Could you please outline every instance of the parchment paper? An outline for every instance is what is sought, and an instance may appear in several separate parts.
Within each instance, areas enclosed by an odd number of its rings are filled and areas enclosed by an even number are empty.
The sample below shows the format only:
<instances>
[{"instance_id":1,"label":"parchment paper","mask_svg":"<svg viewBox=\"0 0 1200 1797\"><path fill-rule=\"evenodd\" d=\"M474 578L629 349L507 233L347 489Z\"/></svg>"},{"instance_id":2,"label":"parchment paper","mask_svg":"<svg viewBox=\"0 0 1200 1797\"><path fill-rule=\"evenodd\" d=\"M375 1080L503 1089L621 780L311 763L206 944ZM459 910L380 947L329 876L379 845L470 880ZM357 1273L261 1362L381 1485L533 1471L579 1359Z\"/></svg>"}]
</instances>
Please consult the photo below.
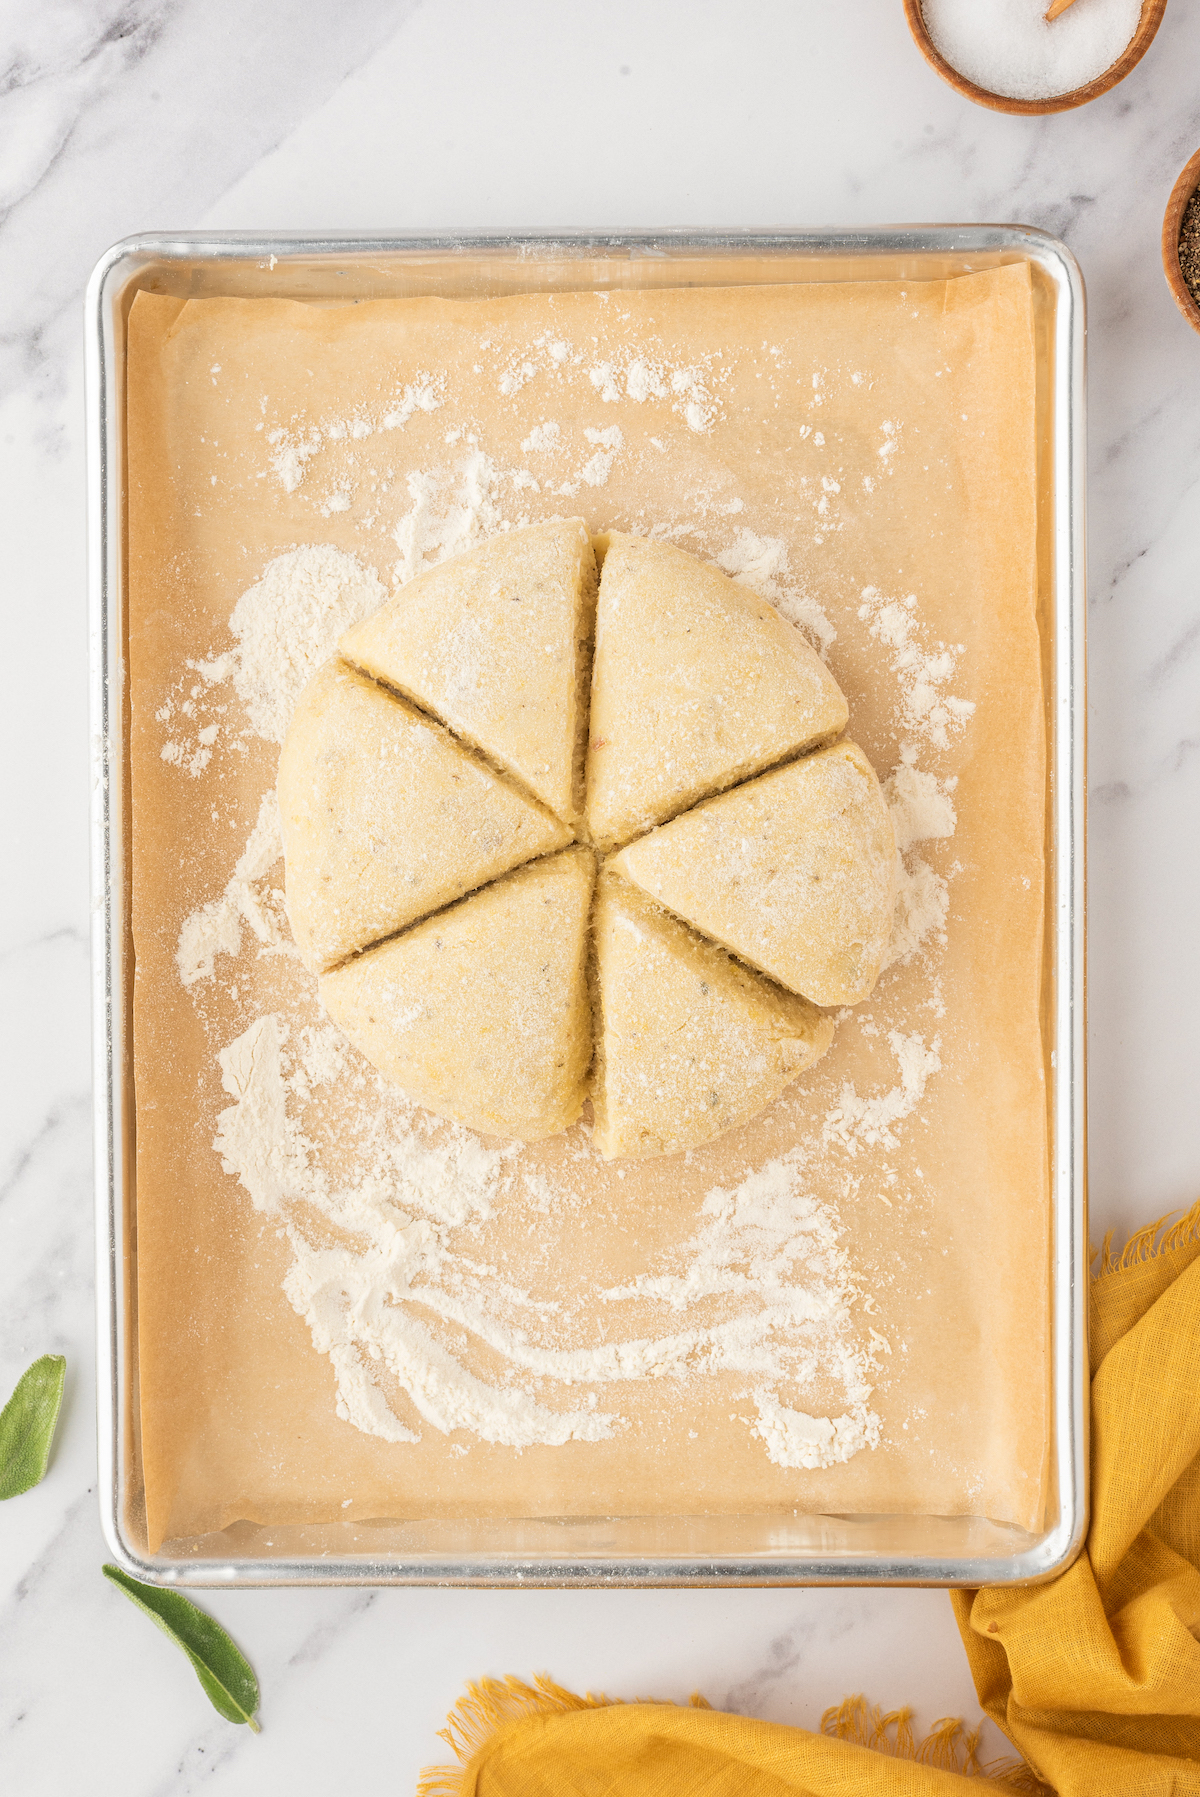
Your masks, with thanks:
<instances>
[{"instance_id":1,"label":"parchment paper","mask_svg":"<svg viewBox=\"0 0 1200 1797\"><path fill-rule=\"evenodd\" d=\"M1047 1438L1048 1190L1041 998L1045 744L1035 562L1034 373L1029 270L1022 265L947 281L516 296L488 302L412 299L330 307L281 301L137 298L130 320L128 408L138 1286L142 1440L149 1544L247 1521L398 1517L806 1511L978 1514L1036 1529L1042 1516ZM215 1054L266 1010L316 1022L314 983L286 956L261 957L250 933L218 979L185 992L174 959L183 918L223 890L275 772L272 746L247 735L231 688L210 765L197 777L163 759L162 707L179 703L187 663L229 649L232 606L272 557L301 543L330 542L391 577L397 520L413 507L410 474L452 464L469 447L538 482L504 488L513 521L581 512L593 529L669 530L682 547L715 558L744 532L786 545L788 579L814 596L838 631L829 662L851 703L850 731L885 777L913 730L898 708L894 652L871 634L862 589L914 599L928 644L960 645L952 687L977 708L941 749L923 739L921 766L956 779L957 834L922 851L952 881L945 950L887 972L813 1075L752 1123L689 1157L590 1174L586 1219L513 1219L512 1261L533 1280L631 1276L692 1223L701 1199L818 1127L848 1080L863 1094L896 1086L890 1030L938 1041L942 1067L891 1148L862 1149L827 1192L887 1352L872 1401L884 1422L880 1446L823 1472L772 1466L716 1381L603 1392L633 1424L610 1441L514 1451L423 1430L419 1444L389 1445L337 1418L333 1372L280 1289L289 1251L212 1149L216 1118L225 1105ZM362 439L325 440L289 492L270 458L321 419L347 419L425 381L437 384L441 405ZM618 427L621 447L596 483L577 479L593 433ZM573 450L559 465L527 444L546 421ZM564 1167L564 1140L532 1149L552 1175Z\"/></svg>"}]
</instances>

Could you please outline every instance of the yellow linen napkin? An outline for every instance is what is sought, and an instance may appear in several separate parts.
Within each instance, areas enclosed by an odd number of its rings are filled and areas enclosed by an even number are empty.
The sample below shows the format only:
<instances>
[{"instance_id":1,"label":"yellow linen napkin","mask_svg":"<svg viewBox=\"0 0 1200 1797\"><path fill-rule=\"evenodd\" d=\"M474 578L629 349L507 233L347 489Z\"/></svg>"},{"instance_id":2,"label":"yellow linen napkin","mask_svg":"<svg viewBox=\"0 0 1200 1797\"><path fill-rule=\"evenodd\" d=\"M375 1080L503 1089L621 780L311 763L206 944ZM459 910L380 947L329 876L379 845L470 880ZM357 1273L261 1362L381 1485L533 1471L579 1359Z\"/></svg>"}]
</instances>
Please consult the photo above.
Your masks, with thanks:
<instances>
[{"instance_id":1,"label":"yellow linen napkin","mask_svg":"<svg viewBox=\"0 0 1200 1797\"><path fill-rule=\"evenodd\" d=\"M698 1698L690 1707L578 1697L550 1683L486 1680L470 1688L443 1731L460 1763L426 1771L417 1797L786 1797L967 1797L971 1791L1054 1791L1061 1797L1176 1797L1200 1792L1200 1202L1155 1250L1158 1224L1140 1233L1115 1262L1107 1244L1091 1289L1092 1519L1084 1553L1069 1570L1048 1585L951 1594L981 1703L1026 1759L982 1769L955 1723L942 1724L918 1747L907 1730L907 1710L882 1718L854 1698L824 1716L821 1734L712 1711Z\"/></svg>"},{"instance_id":2,"label":"yellow linen napkin","mask_svg":"<svg viewBox=\"0 0 1200 1797\"><path fill-rule=\"evenodd\" d=\"M955 1593L952 1597L981 1704L1060 1797L1110 1792L1167 1797L1200 1790L1200 1204L1153 1250L1157 1225L1136 1236L1116 1263L1107 1252L1091 1288L1091 1523L1084 1552L1063 1576L1042 1587Z\"/></svg>"}]
</instances>

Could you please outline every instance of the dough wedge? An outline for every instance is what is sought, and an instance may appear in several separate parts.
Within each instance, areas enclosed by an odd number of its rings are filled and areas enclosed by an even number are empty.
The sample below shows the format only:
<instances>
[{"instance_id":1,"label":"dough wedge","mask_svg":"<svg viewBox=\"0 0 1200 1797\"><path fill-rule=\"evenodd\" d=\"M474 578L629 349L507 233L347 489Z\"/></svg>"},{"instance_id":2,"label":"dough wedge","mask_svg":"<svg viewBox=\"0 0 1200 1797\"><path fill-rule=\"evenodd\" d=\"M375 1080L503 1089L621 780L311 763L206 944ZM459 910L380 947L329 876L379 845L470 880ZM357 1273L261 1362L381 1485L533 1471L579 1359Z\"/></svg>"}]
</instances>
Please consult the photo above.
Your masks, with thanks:
<instances>
[{"instance_id":1,"label":"dough wedge","mask_svg":"<svg viewBox=\"0 0 1200 1797\"><path fill-rule=\"evenodd\" d=\"M594 1144L604 1157L644 1158L696 1147L759 1112L826 1051L833 1036L834 1022L806 1000L778 988L693 932L607 868L599 880L594 921L595 981L598 1017L597 1061L593 1074Z\"/></svg>"},{"instance_id":2,"label":"dough wedge","mask_svg":"<svg viewBox=\"0 0 1200 1797\"><path fill-rule=\"evenodd\" d=\"M435 1111L485 1133L531 1141L565 1130L578 1118L586 1095L586 1078L592 1055L591 1018L586 975L587 925L596 869L591 851L578 846L520 869L321 978L320 994L327 1013L386 1078Z\"/></svg>"},{"instance_id":3,"label":"dough wedge","mask_svg":"<svg viewBox=\"0 0 1200 1797\"><path fill-rule=\"evenodd\" d=\"M342 636L340 648L346 659L425 708L521 782L560 818L574 821L582 806L582 767L586 728L588 650L594 622L597 576L590 540L581 519L552 521L506 533L415 578L384 607Z\"/></svg>"},{"instance_id":4,"label":"dough wedge","mask_svg":"<svg viewBox=\"0 0 1200 1797\"><path fill-rule=\"evenodd\" d=\"M587 818L592 839L605 851L788 756L836 737L846 725L849 709L840 688L803 635L770 606L711 565L666 544L612 531L605 540L598 602L587 767Z\"/></svg>"},{"instance_id":5,"label":"dough wedge","mask_svg":"<svg viewBox=\"0 0 1200 1797\"><path fill-rule=\"evenodd\" d=\"M896 854L893 826L874 771L858 745L845 740L710 800L625 848L612 862L621 875L682 918L788 988L826 1006L858 1003L870 994L877 979L890 936L895 902Z\"/></svg>"},{"instance_id":6,"label":"dough wedge","mask_svg":"<svg viewBox=\"0 0 1200 1797\"><path fill-rule=\"evenodd\" d=\"M444 729L336 658L319 670L301 696L280 757L278 787L286 866L287 906L294 936L306 967L322 973L370 943L379 941L522 863L567 844L572 832L542 806L492 770Z\"/></svg>"}]
</instances>

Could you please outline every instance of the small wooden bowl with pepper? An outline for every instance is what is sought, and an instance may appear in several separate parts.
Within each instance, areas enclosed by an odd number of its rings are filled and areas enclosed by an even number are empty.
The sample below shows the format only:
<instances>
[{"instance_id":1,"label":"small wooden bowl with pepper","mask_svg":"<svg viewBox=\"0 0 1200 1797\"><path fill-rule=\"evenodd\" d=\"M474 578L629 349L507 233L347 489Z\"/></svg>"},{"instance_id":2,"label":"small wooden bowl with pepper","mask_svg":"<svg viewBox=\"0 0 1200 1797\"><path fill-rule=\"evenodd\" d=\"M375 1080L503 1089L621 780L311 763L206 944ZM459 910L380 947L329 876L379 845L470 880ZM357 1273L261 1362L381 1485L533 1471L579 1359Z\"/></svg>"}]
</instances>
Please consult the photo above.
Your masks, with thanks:
<instances>
[{"instance_id":1,"label":"small wooden bowl with pepper","mask_svg":"<svg viewBox=\"0 0 1200 1797\"><path fill-rule=\"evenodd\" d=\"M1162 241L1163 264L1168 284L1180 310L1195 330L1200 331L1200 150L1197 150L1181 172L1173 188L1164 218Z\"/></svg>"}]
</instances>

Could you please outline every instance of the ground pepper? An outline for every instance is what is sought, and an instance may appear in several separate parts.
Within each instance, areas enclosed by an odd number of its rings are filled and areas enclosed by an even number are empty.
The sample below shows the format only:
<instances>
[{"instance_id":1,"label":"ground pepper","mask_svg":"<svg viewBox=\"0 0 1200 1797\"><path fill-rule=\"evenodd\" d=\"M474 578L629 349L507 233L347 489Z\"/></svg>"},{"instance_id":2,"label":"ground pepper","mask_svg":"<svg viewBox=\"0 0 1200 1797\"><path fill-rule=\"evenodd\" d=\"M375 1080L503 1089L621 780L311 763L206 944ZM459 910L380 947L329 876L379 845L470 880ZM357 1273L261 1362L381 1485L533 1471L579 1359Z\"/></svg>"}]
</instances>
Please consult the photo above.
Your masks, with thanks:
<instances>
[{"instance_id":1,"label":"ground pepper","mask_svg":"<svg viewBox=\"0 0 1200 1797\"><path fill-rule=\"evenodd\" d=\"M1182 216L1178 244L1178 257L1183 278L1196 304L1200 307L1200 189L1196 189L1188 201Z\"/></svg>"}]
</instances>

